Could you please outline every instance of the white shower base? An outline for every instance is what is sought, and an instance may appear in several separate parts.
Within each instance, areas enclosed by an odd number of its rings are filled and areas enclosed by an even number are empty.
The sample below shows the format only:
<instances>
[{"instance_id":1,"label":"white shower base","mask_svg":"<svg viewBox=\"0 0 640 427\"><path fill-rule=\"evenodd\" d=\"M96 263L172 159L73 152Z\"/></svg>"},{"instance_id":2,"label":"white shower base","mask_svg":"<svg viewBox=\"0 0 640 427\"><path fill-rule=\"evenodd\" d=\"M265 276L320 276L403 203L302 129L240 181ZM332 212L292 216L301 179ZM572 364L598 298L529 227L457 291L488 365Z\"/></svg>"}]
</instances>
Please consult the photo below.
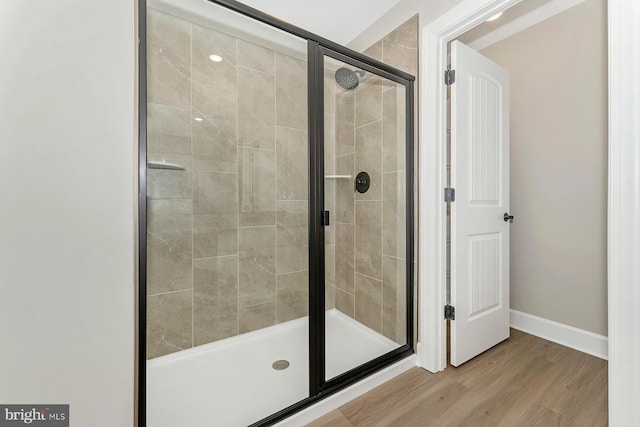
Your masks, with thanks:
<instances>
[{"instance_id":1,"label":"white shower base","mask_svg":"<svg viewBox=\"0 0 640 427\"><path fill-rule=\"evenodd\" d=\"M154 427L246 426L308 397L308 318L305 317L271 327L153 359L147 362L147 426ZM333 308L326 313L327 378L331 378L398 347L396 343L377 333ZM289 361L290 365L287 369L278 371L272 368L272 362L282 359Z\"/></svg>"}]
</instances>

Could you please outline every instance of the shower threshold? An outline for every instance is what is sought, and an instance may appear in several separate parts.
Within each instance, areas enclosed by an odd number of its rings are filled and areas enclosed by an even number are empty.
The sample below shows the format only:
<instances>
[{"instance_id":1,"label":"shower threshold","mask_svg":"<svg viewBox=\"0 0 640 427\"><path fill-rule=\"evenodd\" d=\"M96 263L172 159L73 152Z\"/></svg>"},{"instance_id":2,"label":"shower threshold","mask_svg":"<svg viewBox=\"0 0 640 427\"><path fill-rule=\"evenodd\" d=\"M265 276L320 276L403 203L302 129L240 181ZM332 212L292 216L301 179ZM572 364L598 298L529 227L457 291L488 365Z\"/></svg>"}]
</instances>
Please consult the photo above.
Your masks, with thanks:
<instances>
[{"instance_id":1,"label":"shower threshold","mask_svg":"<svg viewBox=\"0 0 640 427\"><path fill-rule=\"evenodd\" d=\"M308 353L308 316L277 325L153 359L147 362L147 427L246 426L308 397ZM326 370L328 380L400 346L333 308L326 312ZM274 369L274 363L279 362L277 366L284 366L283 360L290 364L284 369Z\"/></svg>"}]
</instances>

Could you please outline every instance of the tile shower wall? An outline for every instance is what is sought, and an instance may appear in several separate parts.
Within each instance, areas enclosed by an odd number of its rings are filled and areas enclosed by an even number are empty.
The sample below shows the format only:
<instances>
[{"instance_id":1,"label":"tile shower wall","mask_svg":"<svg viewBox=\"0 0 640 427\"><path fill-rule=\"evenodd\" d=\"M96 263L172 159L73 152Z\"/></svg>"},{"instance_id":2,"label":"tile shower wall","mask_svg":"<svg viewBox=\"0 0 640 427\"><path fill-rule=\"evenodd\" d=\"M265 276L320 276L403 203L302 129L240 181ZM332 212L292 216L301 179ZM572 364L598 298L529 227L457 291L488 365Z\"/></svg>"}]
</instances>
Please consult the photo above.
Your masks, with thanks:
<instances>
[{"instance_id":1,"label":"tile shower wall","mask_svg":"<svg viewBox=\"0 0 640 427\"><path fill-rule=\"evenodd\" d=\"M359 171L367 171L371 178L371 187L365 194L354 193L353 182L344 180L335 182L335 214L334 241L335 283L335 308L400 344L406 342L406 203L405 134L404 130L405 108L404 88L368 73L355 90L345 91L333 82L331 86L334 91L335 155L335 174L355 176ZM367 55L417 76L418 52L418 23L416 15L365 51Z\"/></svg>"},{"instance_id":2,"label":"tile shower wall","mask_svg":"<svg viewBox=\"0 0 640 427\"><path fill-rule=\"evenodd\" d=\"M148 274L147 357L151 358L291 320L306 315L308 310L307 173L307 67L304 61L155 10L148 10L148 159L181 164L185 170L148 169ZM214 52L224 59L217 63L208 58Z\"/></svg>"}]
</instances>

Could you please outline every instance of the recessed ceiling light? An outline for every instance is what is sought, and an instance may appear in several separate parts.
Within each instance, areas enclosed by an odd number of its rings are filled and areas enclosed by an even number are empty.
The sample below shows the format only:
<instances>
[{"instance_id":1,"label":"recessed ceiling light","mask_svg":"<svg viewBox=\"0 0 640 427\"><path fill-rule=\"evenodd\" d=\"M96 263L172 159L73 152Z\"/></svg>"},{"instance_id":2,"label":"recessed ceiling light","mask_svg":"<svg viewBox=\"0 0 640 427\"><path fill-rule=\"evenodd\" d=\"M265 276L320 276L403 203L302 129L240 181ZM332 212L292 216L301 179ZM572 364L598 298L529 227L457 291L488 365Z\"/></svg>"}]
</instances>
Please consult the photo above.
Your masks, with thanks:
<instances>
[{"instance_id":1,"label":"recessed ceiling light","mask_svg":"<svg viewBox=\"0 0 640 427\"><path fill-rule=\"evenodd\" d=\"M203 118L199 117L195 117L194 120L199 122L203 121Z\"/></svg>"},{"instance_id":2,"label":"recessed ceiling light","mask_svg":"<svg viewBox=\"0 0 640 427\"><path fill-rule=\"evenodd\" d=\"M488 18L485 22L490 22L494 21L498 19L503 15L503 11L500 12Z\"/></svg>"},{"instance_id":3,"label":"recessed ceiling light","mask_svg":"<svg viewBox=\"0 0 640 427\"><path fill-rule=\"evenodd\" d=\"M224 59L219 55L215 54L211 54L210 56L209 54L209 59L210 59L214 62L220 62Z\"/></svg>"}]
</instances>

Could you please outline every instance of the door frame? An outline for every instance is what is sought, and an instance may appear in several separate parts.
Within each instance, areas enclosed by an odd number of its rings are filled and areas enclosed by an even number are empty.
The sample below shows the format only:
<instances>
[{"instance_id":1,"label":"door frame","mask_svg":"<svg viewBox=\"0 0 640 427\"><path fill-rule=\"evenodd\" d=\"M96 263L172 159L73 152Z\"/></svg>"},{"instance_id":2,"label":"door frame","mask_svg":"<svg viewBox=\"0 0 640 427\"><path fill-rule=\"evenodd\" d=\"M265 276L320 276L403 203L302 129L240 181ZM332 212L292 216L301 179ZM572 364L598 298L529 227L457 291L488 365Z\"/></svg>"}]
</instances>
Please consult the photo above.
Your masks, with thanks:
<instances>
[{"instance_id":1,"label":"door frame","mask_svg":"<svg viewBox=\"0 0 640 427\"><path fill-rule=\"evenodd\" d=\"M608 221L608 231L609 419L611 425L621 425L633 419L634 405L640 398L640 335L633 333L633 325L640 323L640 294L637 290L640 282L640 268L636 265L640 254L640 112L640 84L637 77L640 72L640 57L626 53L640 51L640 5L626 0L608 0L608 72L609 76ZM420 267L419 290L418 359L421 366L433 373L446 369L446 322L443 316L443 308L446 302L446 206L443 196L446 178L446 87L442 76L447 64L447 43L481 23L489 17L516 4L522 0L465 0L422 29L421 50L422 60L420 94L421 103L420 124L422 137L419 161L422 183L419 194L419 263Z\"/></svg>"}]
</instances>

